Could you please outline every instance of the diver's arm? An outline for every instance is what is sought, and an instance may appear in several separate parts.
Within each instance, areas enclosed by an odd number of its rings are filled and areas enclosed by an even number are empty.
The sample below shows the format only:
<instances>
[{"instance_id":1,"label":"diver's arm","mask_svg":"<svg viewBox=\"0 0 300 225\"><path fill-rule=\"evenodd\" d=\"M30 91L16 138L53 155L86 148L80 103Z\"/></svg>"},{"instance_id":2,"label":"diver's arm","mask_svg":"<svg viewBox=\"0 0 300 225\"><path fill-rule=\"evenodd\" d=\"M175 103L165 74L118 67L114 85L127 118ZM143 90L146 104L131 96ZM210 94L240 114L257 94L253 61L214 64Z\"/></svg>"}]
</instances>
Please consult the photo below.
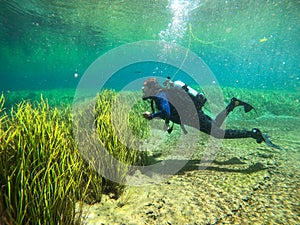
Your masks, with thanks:
<instances>
[{"instance_id":1,"label":"diver's arm","mask_svg":"<svg viewBox=\"0 0 300 225\"><path fill-rule=\"evenodd\" d=\"M155 112L150 114L151 119L156 118L163 118L163 111L161 110L157 112Z\"/></svg>"},{"instance_id":2,"label":"diver's arm","mask_svg":"<svg viewBox=\"0 0 300 225\"><path fill-rule=\"evenodd\" d=\"M163 107L163 109L156 112L151 113L149 112L144 112L143 114L145 118L150 120L154 118L160 118L165 119L166 123L169 123L170 119L170 114L168 108L169 108L169 104L167 107L167 105Z\"/></svg>"},{"instance_id":3,"label":"diver's arm","mask_svg":"<svg viewBox=\"0 0 300 225\"><path fill-rule=\"evenodd\" d=\"M152 113L151 113L147 111L143 113L144 118L148 119L149 120L153 119L154 118L163 118L163 112L161 111L156 112Z\"/></svg>"},{"instance_id":4,"label":"diver's arm","mask_svg":"<svg viewBox=\"0 0 300 225\"><path fill-rule=\"evenodd\" d=\"M173 128L173 126L171 127L169 126L170 116L167 112L169 111L161 110L160 111L153 113L151 113L147 111L143 113L144 118L148 119L149 120L153 119L154 118L161 118L165 120L165 130L170 134L172 132Z\"/></svg>"},{"instance_id":5,"label":"diver's arm","mask_svg":"<svg viewBox=\"0 0 300 225\"><path fill-rule=\"evenodd\" d=\"M165 123L165 130L166 130L170 133L172 132L172 128L171 130L169 126L170 118L171 114L170 105L164 93L161 94L163 95L158 95L158 103L160 107L159 107L161 110L157 112L151 114L151 118L155 118L158 117L164 119Z\"/></svg>"},{"instance_id":6,"label":"diver's arm","mask_svg":"<svg viewBox=\"0 0 300 225\"><path fill-rule=\"evenodd\" d=\"M147 112L143 113L144 118L150 120L154 118L161 118L165 120L165 125L168 130L169 128L169 124L171 113L170 105L169 103L165 92L160 92L155 96L155 100L153 101L151 99L151 105L152 113ZM158 107L160 110L156 112L154 112L153 102L154 102L155 101L158 106Z\"/></svg>"}]
</instances>

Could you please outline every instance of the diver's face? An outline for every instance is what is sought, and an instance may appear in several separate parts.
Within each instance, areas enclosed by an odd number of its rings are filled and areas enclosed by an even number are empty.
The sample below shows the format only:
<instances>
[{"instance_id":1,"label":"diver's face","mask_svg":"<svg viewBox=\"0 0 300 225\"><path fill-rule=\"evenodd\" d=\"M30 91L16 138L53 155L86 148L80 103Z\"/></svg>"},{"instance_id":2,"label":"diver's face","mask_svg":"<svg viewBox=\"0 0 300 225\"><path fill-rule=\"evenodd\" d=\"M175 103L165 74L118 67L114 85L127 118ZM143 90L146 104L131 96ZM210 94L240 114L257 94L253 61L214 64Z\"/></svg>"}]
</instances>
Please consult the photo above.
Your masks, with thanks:
<instances>
[{"instance_id":1,"label":"diver's face","mask_svg":"<svg viewBox=\"0 0 300 225\"><path fill-rule=\"evenodd\" d=\"M146 95L148 92L149 94L149 87L144 85L142 88L143 93Z\"/></svg>"},{"instance_id":2,"label":"diver's face","mask_svg":"<svg viewBox=\"0 0 300 225\"><path fill-rule=\"evenodd\" d=\"M144 84L142 88L142 90L144 94L144 96L150 96L154 93L151 92L153 92L151 88L147 85Z\"/></svg>"}]
</instances>

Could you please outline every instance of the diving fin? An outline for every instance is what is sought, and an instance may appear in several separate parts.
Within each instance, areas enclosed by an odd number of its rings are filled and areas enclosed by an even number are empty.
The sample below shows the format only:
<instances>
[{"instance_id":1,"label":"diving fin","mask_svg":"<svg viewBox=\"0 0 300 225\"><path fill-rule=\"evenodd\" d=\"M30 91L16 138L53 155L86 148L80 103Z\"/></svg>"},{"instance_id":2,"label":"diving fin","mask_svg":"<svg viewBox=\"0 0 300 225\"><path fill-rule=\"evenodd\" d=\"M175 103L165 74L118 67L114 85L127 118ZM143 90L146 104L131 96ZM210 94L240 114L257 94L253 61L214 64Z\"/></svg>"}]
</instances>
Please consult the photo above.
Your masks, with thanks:
<instances>
[{"instance_id":1,"label":"diving fin","mask_svg":"<svg viewBox=\"0 0 300 225\"><path fill-rule=\"evenodd\" d=\"M249 104L244 102L244 105L243 103L245 113L247 113L251 111L252 110L254 110L258 117L258 114L256 110L253 106Z\"/></svg>"},{"instance_id":2,"label":"diving fin","mask_svg":"<svg viewBox=\"0 0 300 225\"><path fill-rule=\"evenodd\" d=\"M256 111L254 107L251 105L247 103L244 103L243 107L244 105L244 109L245 113L247 113L251 111L253 109Z\"/></svg>"},{"instance_id":3,"label":"diving fin","mask_svg":"<svg viewBox=\"0 0 300 225\"><path fill-rule=\"evenodd\" d=\"M248 103L245 102L241 100L234 97L231 100L231 102L229 106L228 107L228 108L231 112L233 109L234 108L238 106L243 106L244 108L245 113L247 113L251 111L252 110L254 110L256 112L257 116L258 114L254 107Z\"/></svg>"},{"instance_id":4,"label":"diving fin","mask_svg":"<svg viewBox=\"0 0 300 225\"><path fill-rule=\"evenodd\" d=\"M270 147L280 150L285 150L283 148L275 144L271 141L269 136L265 133L263 134L264 140L264 142Z\"/></svg>"}]
</instances>

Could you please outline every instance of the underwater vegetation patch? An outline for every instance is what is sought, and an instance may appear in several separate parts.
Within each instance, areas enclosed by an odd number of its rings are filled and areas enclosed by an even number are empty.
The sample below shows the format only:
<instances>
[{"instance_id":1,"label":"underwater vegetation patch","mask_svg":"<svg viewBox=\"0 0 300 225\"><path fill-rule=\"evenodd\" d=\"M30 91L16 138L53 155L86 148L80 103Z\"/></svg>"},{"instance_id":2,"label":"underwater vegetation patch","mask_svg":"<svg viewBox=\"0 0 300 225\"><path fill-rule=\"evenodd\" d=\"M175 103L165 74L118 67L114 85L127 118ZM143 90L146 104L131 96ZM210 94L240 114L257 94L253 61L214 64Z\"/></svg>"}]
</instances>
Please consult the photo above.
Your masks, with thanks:
<instances>
[{"instance_id":1,"label":"underwater vegetation patch","mask_svg":"<svg viewBox=\"0 0 300 225\"><path fill-rule=\"evenodd\" d=\"M22 101L8 111L4 107L5 98L3 94L0 99L0 224L68 224L81 223L81 216L76 216L75 207L76 202L81 201L91 203L101 201L101 195L105 192L112 192L114 196L119 196L123 189L123 185L109 181L96 172L95 167L99 167L99 163L84 160L75 143L72 124L73 117L70 109L51 108L46 100L42 98L33 104L27 101ZM133 140L132 144L124 144L120 139L115 131L108 113L113 101L117 101L115 92L105 91L97 96L97 105L93 112L95 112L95 124L97 124L97 135L108 151L117 159L129 165L139 165L144 163L146 159L146 153L133 150L137 138ZM135 125L121 127L119 132L126 132L126 129L131 129L130 133L141 137L147 134L143 129L144 125L142 120L134 114L138 113L139 107L135 107L130 114L119 111L118 118L122 121ZM107 161L101 168L105 167L105 170L125 178L129 171L124 168L116 168ZM95 158L101 157L97 151L97 146L93 148L87 148ZM94 146L93 137L85 139L88 147ZM127 102L118 103L119 108Z\"/></svg>"},{"instance_id":2,"label":"underwater vegetation patch","mask_svg":"<svg viewBox=\"0 0 300 225\"><path fill-rule=\"evenodd\" d=\"M146 138L149 132L149 127L147 121L143 120L140 110L142 102L137 99L141 98L132 93L120 92L120 93L110 90L103 90L96 98L96 103L88 101L77 105L75 118L76 124L74 124L75 128L75 134L79 148L81 153L92 168L105 177L111 178L104 181L109 183L104 191L113 192L117 197L124 187L125 179L128 173L132 172L130 169L132 165L143 165L147 163L147 155L145 151L140 151L139 148L142 139ZM132 105L133 101L137 103Z\"/></svg>"},{"instance_id":3,"label":"underwater vegetation patch","mask_svg":"<svg viewBox=\"0 0 300 225\"><path fill-rule=\"evenodd\" d=\"M222 87L222 93L224 96L225 105L229 102L232 97L236 97L242 100L251 104L256 110L258 114L255 116L269 115L280 116L284 116L299 117L300 113L300 92L287 91L283 90L275 90L253 89L244 89L240 88ZM211 106L212 105L222 110L224 106L220 105L216 106L214 102L207 101L209 102L204 106L205 110L209 111ZM214 89L206 86L206 90L210 92L212 99L218 98L217 93L214 93ZM255 111L251 112L253 113L247 114L241 113L240 116L248 119L252 117L252 114L255 115ZM236 112L233 116L239 116ZM234 111L240 110L239 108ZM229 116L232 117L233 115Z\"/></svg>"}]
</instances>

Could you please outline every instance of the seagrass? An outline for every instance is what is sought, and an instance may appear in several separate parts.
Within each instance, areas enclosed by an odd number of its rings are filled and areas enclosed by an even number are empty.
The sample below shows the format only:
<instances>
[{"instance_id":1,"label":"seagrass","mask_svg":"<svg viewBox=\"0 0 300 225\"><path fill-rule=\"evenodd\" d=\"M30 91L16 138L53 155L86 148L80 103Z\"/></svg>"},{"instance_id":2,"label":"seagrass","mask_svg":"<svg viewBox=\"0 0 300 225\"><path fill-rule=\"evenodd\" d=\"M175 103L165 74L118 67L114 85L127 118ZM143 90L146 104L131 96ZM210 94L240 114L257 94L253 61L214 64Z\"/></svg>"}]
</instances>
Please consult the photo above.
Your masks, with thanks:
<instances>
[{"instance_id":1,"label":"seagrass","mask_svg":"<svg viewBox=\"0 0 300 225\"><path fill-rule=\"evenodd\" d=\"M117 197L122 193L124 185L103 178L99 172L99 166L124 179L129 172L127 167L117 168L110 161L100 166L97 160L100 156L97 147L92 148L95 161L87 161L83 159L82 154L77 148L73 135L72 115L70 109L50 107L47 100L42 97L39 101L32 103L25 101L20 102L8 111L4 107L5 98L2 93L0 100L0 209L0 224L67 224L82 223L81 210L75 210L75 203L82 201L89 203L101 201L101 195L105 192L110 192ZM128 132L140 138L127 137L118 135L111 121L111 113L113 102L118 101L115 91L105 91L97 96L97 105L94 110L97 127L97 136L112 155L127 165L136 165L146 163L146 154L137 150L138 145L136 143L138 139L147 135L147 126L138 115L141 108L140 103L129 112L123 112L126 108L126 101L118 102L119 111L116 116L127 125L120 125L120 132ZM87 138L89 146L93 146L93 138ZM129 138L126 143L122 142L121 138Z\"/></svg>"}]
</instances>

